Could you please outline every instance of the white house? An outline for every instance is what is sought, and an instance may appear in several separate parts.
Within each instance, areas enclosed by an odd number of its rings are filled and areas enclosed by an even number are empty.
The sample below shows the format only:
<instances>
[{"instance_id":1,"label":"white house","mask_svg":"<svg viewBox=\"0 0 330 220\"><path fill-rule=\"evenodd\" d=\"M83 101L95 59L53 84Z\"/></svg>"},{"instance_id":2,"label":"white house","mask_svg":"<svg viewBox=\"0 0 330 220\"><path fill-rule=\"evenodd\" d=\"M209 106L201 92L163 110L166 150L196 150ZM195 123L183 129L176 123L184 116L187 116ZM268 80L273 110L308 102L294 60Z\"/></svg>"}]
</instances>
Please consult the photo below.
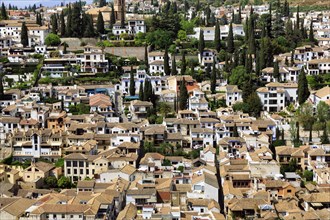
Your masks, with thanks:
<instances>
[{"instance_id":1,"label":"white house","mask_svg":"<svg viewBox=\"0 0 330 220\"><path fill-rule=\"evenodd\" d=\"M242 90L238 89L238 86L236 85L228 85L225 87L226 95L226 104L227 106L231 106L237 102L241 102L242 100Z\"/></svg>"},{"instance_id":2,"label":"white house","mask_svg":"<svg viewBox=\"0 0 330 220\"><path fill-rule=\"evenodd\" d=\"M298 85L295 83L279 83L273 82L275 83L269 83L264 87L257 89L257 93L263 105L263 109L266 111L273 112L278 112L283 110L287 105L291 103L295 104L297 100L298 96L297 95L297 91Z\"/></svg>"},{"instance_id":3,"label":"white house","mask_svg":"<svg viewBox=\"0 0 330 220\"><path fill-rule=\"evenodd\" d=\"M330 105L330 89L329 85L318 90L311 92L309 99L310 102L315 106L317 106L321 100L329 105Z\"/></svg>"}]
</instances>

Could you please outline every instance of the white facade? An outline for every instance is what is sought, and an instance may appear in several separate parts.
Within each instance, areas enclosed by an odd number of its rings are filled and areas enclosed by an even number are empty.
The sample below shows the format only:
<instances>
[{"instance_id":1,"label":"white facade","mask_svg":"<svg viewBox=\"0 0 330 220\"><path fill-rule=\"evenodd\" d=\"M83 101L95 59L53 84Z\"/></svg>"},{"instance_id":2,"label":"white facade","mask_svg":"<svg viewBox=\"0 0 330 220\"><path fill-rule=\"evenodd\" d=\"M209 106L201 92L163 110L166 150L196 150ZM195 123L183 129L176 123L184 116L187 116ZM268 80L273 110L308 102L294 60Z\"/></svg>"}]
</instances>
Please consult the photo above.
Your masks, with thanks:
<instances>
[{"instance_id":1,"label":"white facade","mask_svg":"<svg viewBox=\"0 0 330 220\"><path fill-rule=\"evenodd\" d=\"M298 88L297 84L293 83L270 83L265 86L267 87L262 87L257 90L257 93L263 105L263 107L264 111L275 112L279 112L283 110L287 106L292 103L294 105L297 101L297 88Z\"/></svg>"}]
</instances>

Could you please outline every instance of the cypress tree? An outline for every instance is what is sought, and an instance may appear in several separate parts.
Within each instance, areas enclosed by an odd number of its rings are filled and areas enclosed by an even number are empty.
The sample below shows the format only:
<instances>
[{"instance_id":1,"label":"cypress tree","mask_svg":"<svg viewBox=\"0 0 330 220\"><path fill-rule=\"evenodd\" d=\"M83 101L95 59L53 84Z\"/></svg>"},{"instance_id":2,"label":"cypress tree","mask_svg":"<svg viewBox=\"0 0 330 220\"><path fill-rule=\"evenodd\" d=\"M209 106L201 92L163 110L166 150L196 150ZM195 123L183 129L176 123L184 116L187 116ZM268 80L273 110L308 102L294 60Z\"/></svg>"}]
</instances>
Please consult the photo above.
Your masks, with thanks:
<instances>
[{"instance_id":1,"label":"cypress tree","mask_svg":"<svg viewBox=\"0 0 330 220\"><path fill-rule=\"evenodd\" d=\"M256 52L256 45L255 36L254 23L252 18L248 20L248 28L249 42L248 40L249 46L249 53L251 54L255 54Z\"/></svg>"},{"instance_id":2,"label":"cypress tree","mask_svg":"<svg viewBox=\"0 0 330 220\"><path fill-rule=\"evenodd\" d=\"M216 74L215 60L214 59L212 68L211 81L211 90L212 94L215 94L216 92L216 77L217 79Z\"/></svg>"},{"instance_id":3,"label":"cypress tree","mask_svg":"<svg viewBox=\"0 0 330 220\"><path fill-rule=\"evenodd\" d=\"M139 100L144 101L144 93L143 86L143 82L140 82L139 93Z\"/></svg>"},{"instance_id":4,"label":"cypress tree","mask_svg":"<svg viewBox=\"0 0 330 220\"><path fill-rule=\"evenodd\" d=\"M82 11L79 3L75 3L73 4L72 15L71 25L72 33L72 37L81 37L81 25L82 27L81 11Z\"/></svg>"},{"instance_id":5,"label":"cypress tree","mask_svg":"<svg viewBox=\"0 0 330 220\"><path fill-rule=\"evenodd\" d=\"M181 67L181 75L185 75L186 69L186 62L185 55L185 51L182 51Z\"/></svg>"},{"instance_id":6,"label":"cypress tree","mask_svg":"<svg viewBox=\"0 0 330 220\"><path fill-rule=\"evenodd\" d=\"M106 6L107 2L106 4L106 0L99 0L99 7L103 7Z\"/></svg>"},{"instance_id":7,"label":"cypress tree","mask_svg":"<svg viewBox=\"0 0 330 220\"><path fill-rule=\"evenodd\" d=\"M63 42L63 54L66 54L67 52L67 46L68 46L66 42Z\"/></svg>"},{"instance_id":8,"label":"cypress tree","mask_svg":"<svg viewBox=\"0 0 330 220\"><path fill-rule=\"evenodd\" d=\"M185 83L185 79L183 78L180 84L180 93L179 100L180 110L182 110L186 109L188 101L189 96L188 93Z\"/></svg>"},{"instance_id":9,"label":"cypress tree","mask_svg":"<svg viewBox=\"0 0 330 220\"><path fill-rule=\"evenodd\" d=\"M294 60L295 53L294 49L293 51L292 49L291 55L291 59L290 62L291 60L290 64L291 68L295 63L295 60L294 62L295 59Z\"/></svg>"},{"instance_id":10,"label":"cypress tree","mask_svg":"<svg viewBox=\"0 0 330 220\"><path fill-rule=\"evenodd\" d=\"M231 22L229 27L229 31L227 41L227 52L229 53L233 53L235 48L234 47L234 40L233 31L232 22Z\"/></svg>"},{"instance_id":11,"label":"cypress tree","mask_svg":"<svg viewBox=\"0 0 330 220\"><path fill-rule=\"evenodd\" d=\"M131 66L130 78L130 82L129 91L131 96L135 96L135 82L134 78L133 67Z\"/></svg>"},{"instance_id":12,"label":"cypress tree","mask_svg":"<svg viewBox=\"0 0 330 220\"><path fill-rule=\"evenodd\" d=\"M330 142L327 130L327 126L325 124L324 128L323 133L320 139L321 143L324 144L330 144Z\"/></svg>"},{"instance_id":13,"label":"cypress tree","mask_svg":"<svg viewBox=\"0 0 330 220\"><path fill-rule=\"evenodd\" d=\"M301 105L307 100L310 94L308 87L308 83L304 69L305 68L302 68L298 78L298 103Z\"/></svg>"},{"instance_id":14,"label":"cypress tree","mask_svg":"<svg viewBox=\"0 0 330 220\"><path fill-rule=\"evenodd\" d=\"M241 5L239 5L238 18L238 24L241 24L242 22L241 9Z\"/></svg>"},{"instance_id":15,"label":"cypress tree","mask_svg":"<svg viewBox=\"0 0 330 220\"><path fill-rule=\"evenodd\" d=\"M273 78L279 82L281 81L280 78L279 68L279 64L277 60L275 63L274 61L274 65Z\"/></svg>"},{"instance_id":16,"label":"cypress tree","mask_svg":"<svg viewBox=\"0 0 330 220\"><path fill-rule=\"evenodd\" d=\"M247 54L246 65L246 69L247 73L252 73L253 65L252 58L250 54L248 56Z\"/></svg>"},{"instance_id":17,"label":"cypress tree","mask_svg":"<svg viewBox=\"0 0 330 220\"><path fill-rule=\"evenodd\" d=\"M60 16L60 21L61 27L60 31L61 37L64 37L66 32L66 28L64 14L63 9Z\"/></svg>"},{"instance_id":18,"label":"cypress tree","mask_svg":"<svg viewBox=\"0 0 330 220\"><path fill-rule=\"evenodd\" d=\"M304 25L304 18L301 22L301 27L300 25L301 29L300 32L301 30L301 35L303 39L307 39L308 37L307 31Z\"/></svg>"},{"instance_id":19,"label":"cypress tree","mask_svg":"<svg viewBox=\"0 0 330 220\"><path fill-rule=\"evenodd\" d=\"M177 75L176 62L175 54L173 57L171 69L171 75Z\"/></svg>"},{"instance_id":20,"label":"cypress tree","mask_svg":"<svg viewBox=\"0 0 330 220\"><path fill-rule=\"evenodd\" d=\"M2 2L1 13L1 18L5 20L9 19L8 18L8 16L4 2Z\"/></svg>"},{"instance_id":21,"label":"cypress tree","mask_svg":"<svg viewBox=\"0 0 330 220\"><path fill-rule=\"evenodd\" d=\"M218 51L216 52L220 52L221 46L221 38L220 27L218 19L216 22L215 31L215 37L214 39L215 49Z\"/></svg>"},{"instance_id":22,"label":"cypress tree","mask_svg":"<svg viewBox=\"0 0 330 220\"><path fill-rule=\"evenodd\" d=\"M145 64L148 70L149 67L148 58L148 46L149 45L145 44L145 49L144 54Z\"/></svg>"},{"instance_id":23,"label":"cypress tree","mask_svg":"<svg viewBox=\"0 0 330 220\"><path fill-rule=\"evenodd\" d=\"M233 137L239 137L239 135L236 123L234 123L233 132Z\"/></svg>"},{"instance_id":24,"label":"cypress tree","mask_svg":"<svg viewBox=\"0 0 330 220\"><path fill-rule=\"evenodd\" d=\"M200 30L199 41L198 47L201 58L202 60L202 56L205 46L204 35L203 30Z\"/></svg>"},{"instance_id":25,"label":"cypress tree","mask_svg":"<svg viewBox=\"0 0 330 220\"><path fill-rule=\"evenodd\" d=\"M95 32L94 28L92 15L90 15L86 14L85 17L85 26L84 37L93 37L95 36Z\"/></svg>"},{"instance_id":26,"label":"cypress tree","mask_svg":"<svg viewBox=\"0 0 330 220\"><path fill-rule=\"evenodd\" d=\"M297 7L296 19L295 30L299 30L300 28L299 27L300 23L299 12L299 4Z\"/></svg>"},{"instance_id":27,"label":"cypress tree","mask_svg":"<svg viewBox=\"0 0 330 220\"><path fill-rule=\"evenodd\" d=\"M21 44L24 46L22 47L27 47L29 45L28 36L28 32L25 22L22 23L21 32Z\"/></svg>"},{"instance_id":28,"label":"cypress tree","mask_svg":"<svg viewBox=\"0 0 330 220\"><path fill-rule=\"evenodd\" d=\"M310 42L315 42L314 34L313 25L313 21L311 21L310 25L309 34L309 38L308 38Z\"/></svg>"},{"instance_id":29,"label":"cypress tree","mask_svg":"<svg viewBox=\"0 0 330 220\"><path fill-rule=\"evenodd\" d=\"M253 92L253 87L251 77L249 77L249 79L245 81L245 82L242 87L242 94L243 102L247 103L249 97Z\"/></svg>"},{"instance_id":30,"label":"cypress tree","mask_svg":"<svg viewBox=\"0 0 330 220\"><path fill-rule=\"evenodd\" d=\"M67 15L66 31L65 34L66 32L66 37L71 37L72 35L72 14L71 3L68 8Z\"/></svg>"},{"instance_id":31,"label":"cypress tree","mask_svg":"<svg viewBox=\"0 0 330 220\"><path fill-rule=\"evenodd\" d=\"M121 28L125 28L125 8L123 3L121 6Z\"/></svg>"},{"instance_id":32,"label":"cypress tree","mask_svg":"<svg viewBox=\"0 0 330 220\"><path fill-rule=\"evenodd\" d=\"M256 55L256 65L255 63L256 67L255 65L255 71L257 76L260 76L260 70L261 72L260 63L260 55L259 54L261 53L257 52Z\"/></svg>"},{"instance_id":33,"label":"cypress tree","mask_svg":"<svg viewBox=\"0 0 330 220\"><path fill-rule=\"evenodd\" d=\"M97 22L96 27L97 25L97 33L100 34L104 34L105 32L104 23L103 16L101 12L99 12L98 15Z\"/></svg>"},{"instance_id":34,"label":"cypress tree","mask_svg":"<svg viewBox=\"0 0 330 220\"><path fill-rule=\"evenodd\" d=\"M276 38L277 38L284 35L284 23L282 19L281 15L278 10L277 10L272 32L273 32L272 35Z\"/></svg>"},{"instance_id":35,"label":"cypress tree","mask_svg":"<svg viewBox=\"0 0 330 220\"><path fill-rule=\"evenodd\" d=\"M195 69L194 62L190 62L190 73L192 74L189 74L193 77L191 78L196 78L195 75L195 71L194 67Z\"/></svg>"},{"instance_id":36,"label":"cypress tree","mask_svg":"<svg viewBox=\"0 0 330 220\"><path fill-rule=\"evenodd\" d=\"M166 46L164 56L164 71L165 75L170 75L169 59L168 50Z\"/></svg>"},{"instance_id":37,"label":"cypress tree","mask_svg":"<svg viewBox=\"0 0 330 220\"><path fill-rule=\"evenodd\" d=\"M283 10L283 14L285 17L289 17L290 13L289 4L287 0L285 0Z\"/></svg>"},{"instance_id":38,"label":"cypress tree","mask_svg":"<svg viewBox=\"0 0 330 220\"><path fill-rule=\"evenodd\" d=\"M115 13L114 9L114 5L115 4L111 3L111 7L112 11L111 9L110 22L110 27L112 30L113 24L117 23L116 22Z\"/></svg>"},{"instance_id":39,"label":"cypress tree","mask_svg":"<svg viewBox=\"0 0 330 220\"><path fill-rule=\"evenodd\" d=\"M51 22L52 28L51 30L53 34L57 34L58 28L58 23L56 14L53 14L51 17Z\"/></svg>"},{"instance_id":40,"label":"cypress tree","mask_svg":"<svg viewBox=\"0 0 330 220\"><path fill-rule=\"evenodd\" d=\"M200 0L197 0L196 4L196 8L195 6L196 10L197 13L200 9Z\"/></svg>"}]
</instances>

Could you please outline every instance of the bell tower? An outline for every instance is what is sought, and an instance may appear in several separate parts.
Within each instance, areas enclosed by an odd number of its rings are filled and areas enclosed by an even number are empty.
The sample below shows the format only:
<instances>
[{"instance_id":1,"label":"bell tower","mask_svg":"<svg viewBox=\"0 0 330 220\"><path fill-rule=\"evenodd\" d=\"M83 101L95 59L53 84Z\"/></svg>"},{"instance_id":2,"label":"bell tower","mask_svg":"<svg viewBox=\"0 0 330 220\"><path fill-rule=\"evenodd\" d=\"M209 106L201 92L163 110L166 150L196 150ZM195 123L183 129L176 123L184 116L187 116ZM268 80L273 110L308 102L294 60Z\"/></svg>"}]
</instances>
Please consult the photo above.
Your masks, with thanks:
<instances>
[{"instance_id":1,"label":"bell tower","mask_svg":"<svg viewBox=\"0 0 330 220\"><path fill-rule=\"evenodd\" d=\"M126 11L126 9L125 0L114 0L114 4L115 16L116 20L121 20L122 13L125 17ZM123 10L123 14L122 12Z\"/></svg>"}]
</instances>

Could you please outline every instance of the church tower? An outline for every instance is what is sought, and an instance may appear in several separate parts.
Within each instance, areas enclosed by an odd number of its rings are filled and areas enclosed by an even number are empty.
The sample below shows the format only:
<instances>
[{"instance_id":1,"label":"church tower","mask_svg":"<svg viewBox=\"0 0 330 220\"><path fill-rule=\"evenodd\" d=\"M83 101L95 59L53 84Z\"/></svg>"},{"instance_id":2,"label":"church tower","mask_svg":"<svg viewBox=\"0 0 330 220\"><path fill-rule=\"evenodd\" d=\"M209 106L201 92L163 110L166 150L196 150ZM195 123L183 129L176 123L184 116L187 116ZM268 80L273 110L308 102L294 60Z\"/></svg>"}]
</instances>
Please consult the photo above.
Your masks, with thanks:
<instances>
[{"instance_id":1,"label":"church tower","mask_svg":"<svg viewBox=\"0 0 330 220\"><path fill-rule=\"evenodd\" d=\"M114 0L114 4L115 16L116 20L121 20L122 13L125 17L126 11L126 9L125 0ZM123 14L122 12L123 10Z\"/></svg>"}]
</instances>

